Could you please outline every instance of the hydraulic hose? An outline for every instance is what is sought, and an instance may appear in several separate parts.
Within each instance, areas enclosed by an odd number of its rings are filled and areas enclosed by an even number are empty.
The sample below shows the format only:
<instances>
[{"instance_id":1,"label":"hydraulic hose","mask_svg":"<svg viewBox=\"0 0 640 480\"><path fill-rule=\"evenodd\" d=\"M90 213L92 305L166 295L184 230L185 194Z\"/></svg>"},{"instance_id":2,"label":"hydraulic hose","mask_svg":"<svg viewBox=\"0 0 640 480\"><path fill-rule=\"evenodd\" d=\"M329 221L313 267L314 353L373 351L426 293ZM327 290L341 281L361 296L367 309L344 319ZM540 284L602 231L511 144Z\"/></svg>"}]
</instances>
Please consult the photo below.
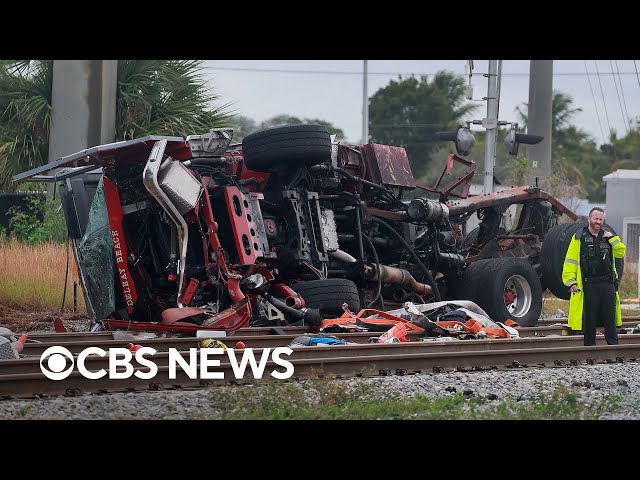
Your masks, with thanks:
<instances>
[{"instance_id":1,"label":"hydraulic hose","mask_svg":"<svg viewBox=\"0 0 640 480\"><path fill-rule=\"evenodd\" d=\"M377 217L371 216L371 220L387 229L404 247L414 260L419 267L421 268L433 290L434 297L437 302L441 301L440 293L437 285L431 273L419 258L415 252L402 236L399 233L383 220Z\"/></svg>"}]
</instances>

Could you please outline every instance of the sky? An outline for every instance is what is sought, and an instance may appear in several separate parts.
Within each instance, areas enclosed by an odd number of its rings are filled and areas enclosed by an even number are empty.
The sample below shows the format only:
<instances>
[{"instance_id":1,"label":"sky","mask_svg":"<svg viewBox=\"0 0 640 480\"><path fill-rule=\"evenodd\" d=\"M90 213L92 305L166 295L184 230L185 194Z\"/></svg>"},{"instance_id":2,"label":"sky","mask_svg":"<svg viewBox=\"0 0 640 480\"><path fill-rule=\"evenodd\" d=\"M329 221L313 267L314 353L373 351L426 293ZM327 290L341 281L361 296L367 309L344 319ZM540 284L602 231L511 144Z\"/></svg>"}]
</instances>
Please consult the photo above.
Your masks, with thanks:
<instances>
[{"instance_id":1,"label":"sky","mask_svg":"<svg viewBox=\"0 0 640 480\"><path fill-rule=\"evenodd\" d=\"M217 107L229 102L236 113L250 118L259 123L273 116L283 114L328 121L344 131L347 141L357 143L362 139L363 92L363 60L206 60L204 64L206 75L220 100ZM583 109L571 119L571 123L591 136L598 145L604 143L611 129L616 130L618 138L626 135L629 119L634 122L640 118L640 61L628 60L553 60L553 89L572 97L574 107ZM371 96L401 75L405 78L411 75L432 75L439 71L446 70L464 76L466 85L470 82L473 88L473 98L470 102L479 106L471 117L464 120L480 120L487 116L486 96L488 81L482 74L488 72L488 60L473 60L472 74L469 79L469 62L465 60L367 60L367 96ZM529 60L503 60L500 88L499 120L509 122L520 121L515 108L529 102Z\"/></svg>"}]
</instances>

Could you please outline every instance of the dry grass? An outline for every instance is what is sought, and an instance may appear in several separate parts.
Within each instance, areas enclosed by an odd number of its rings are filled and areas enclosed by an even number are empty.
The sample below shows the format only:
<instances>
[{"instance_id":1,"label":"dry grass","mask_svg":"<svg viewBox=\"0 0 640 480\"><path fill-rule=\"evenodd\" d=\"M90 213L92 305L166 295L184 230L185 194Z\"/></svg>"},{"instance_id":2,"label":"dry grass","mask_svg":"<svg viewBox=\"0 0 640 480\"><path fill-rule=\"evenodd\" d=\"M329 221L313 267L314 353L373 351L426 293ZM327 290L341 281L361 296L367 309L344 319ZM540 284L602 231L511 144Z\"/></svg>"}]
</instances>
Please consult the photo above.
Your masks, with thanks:
<instances>
[{"instance_id":1,"label":"dry grass","mask_svg":"<svg viewBox=\"0 0 640 480\"><path fill-rule=\"evenodd\" d=\"M569 307L569 301L556 298L555 296L545 293L543 297L543 304L542 313L543 317L555 317L560 316L558 310L562 310L564 316L568 315ZM621 304L621 314L624 316L636 316L640 315L640 311L637 309L633 309L625 308L625 304Z\"/></svg>"},{"instance_id":2,"label":"dry grass","mask_svg":"<svg viewBox=\"0 0 640 480\"><path fill-rule=\"evenodd\" d=\"M0 244L0 304L11 309L27 311L60 311L65 283L65 277L67 257L67 246L63 244L51 243L36 245L23 244L12 238ZM85 314L84 302L79 284L77 268L71 247L69 245L69 273L67 281L67 289L65 301L65 311L70 313L73 309L73 282L78 282L77 309L79 314Z\"/></svg>"},{"instance_id":3,"label":"dry grass","mask_svg":"<svg viewBox=\"0 0 640 480\"><path fill-rule=\"evenodd\" d=\"M542 317L554 317L559 315L558 310L561 310L564 314L568 314L569 302L570 301L557 298L547 291L543 294L542 305Z\"/></svg>"}]
</instances>

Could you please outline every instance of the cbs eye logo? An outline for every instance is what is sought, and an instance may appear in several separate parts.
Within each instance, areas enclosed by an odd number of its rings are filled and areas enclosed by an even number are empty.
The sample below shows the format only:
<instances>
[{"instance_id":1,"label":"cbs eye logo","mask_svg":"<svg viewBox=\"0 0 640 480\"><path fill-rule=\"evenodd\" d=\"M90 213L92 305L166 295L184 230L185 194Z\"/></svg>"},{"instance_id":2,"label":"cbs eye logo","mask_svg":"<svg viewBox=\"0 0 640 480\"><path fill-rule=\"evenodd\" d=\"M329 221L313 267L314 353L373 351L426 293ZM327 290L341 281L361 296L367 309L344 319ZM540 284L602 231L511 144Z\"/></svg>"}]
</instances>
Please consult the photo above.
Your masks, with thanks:
<instances>
[{"instance_id":1,"label":"cbs eye logo","mask_svg":"<svg viewBox=\"0 0 640 480\"><path fill-rule=\"evenodd\" d=\"M48 378L52 380L63 380L70 376L74 366L74 358L72 354L67 348L60 346L53 346L46 349L41 356L40 361L40 368L43 374ZM67 360L71 361L70 364L67 368Z\"/></svg>"}]
</instances>

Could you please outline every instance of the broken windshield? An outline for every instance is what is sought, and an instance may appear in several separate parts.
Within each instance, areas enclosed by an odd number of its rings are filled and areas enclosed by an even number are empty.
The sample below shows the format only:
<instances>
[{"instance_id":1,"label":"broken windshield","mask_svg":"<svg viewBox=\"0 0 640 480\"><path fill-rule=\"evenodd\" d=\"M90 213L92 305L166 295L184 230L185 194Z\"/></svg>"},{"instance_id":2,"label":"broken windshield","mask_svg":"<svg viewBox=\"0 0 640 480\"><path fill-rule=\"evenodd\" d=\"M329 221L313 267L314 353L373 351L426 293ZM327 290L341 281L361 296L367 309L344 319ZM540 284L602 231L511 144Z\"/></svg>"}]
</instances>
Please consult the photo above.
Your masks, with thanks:
<instances>
[{"instance_id":1,"label":"broken windshield","mask_svg":"<svg viewBox=\"0 0 640 480\"><path fill-rule=\"evenodd\" d=\"M103 187L103 179L101 177L90 208L86 230L82 238L78 241L77 250L78 260L84 285L85 292L90 304L88 310L93 311L94 320L105 318L115 310L114 273L114 255L110 228Z\"/></svg>"}]
</instances>

